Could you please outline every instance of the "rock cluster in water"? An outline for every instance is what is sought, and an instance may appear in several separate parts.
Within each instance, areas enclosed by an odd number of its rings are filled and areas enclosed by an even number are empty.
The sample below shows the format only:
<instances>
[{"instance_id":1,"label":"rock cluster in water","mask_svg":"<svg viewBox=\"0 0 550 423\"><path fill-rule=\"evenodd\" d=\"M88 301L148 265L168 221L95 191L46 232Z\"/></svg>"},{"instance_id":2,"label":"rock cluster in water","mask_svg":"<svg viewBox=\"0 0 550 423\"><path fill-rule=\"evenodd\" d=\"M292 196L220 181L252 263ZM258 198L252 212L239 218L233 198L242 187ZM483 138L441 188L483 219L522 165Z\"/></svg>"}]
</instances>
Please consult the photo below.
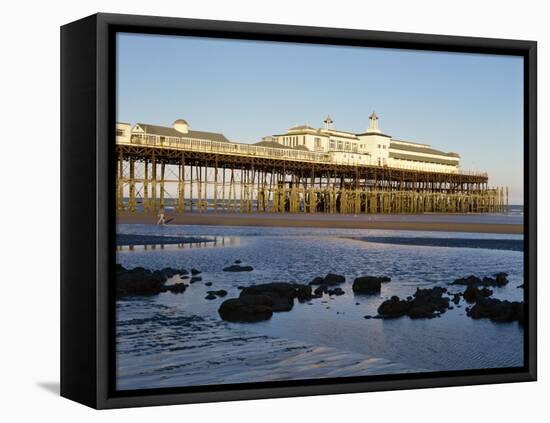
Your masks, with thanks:
<instances>
[{"instance_id":1,"label":"rock cluster in water","mask_svg":"<svg viewBox=\"0 0 550 423\"><path fill-rule=\"evenodd\" d=\"M127 269L117 263L116 268L116 292L118 296L131 295L152 295L167 291L170 291L179 293L184 292L187 285L180 283L168 286L163 286L167 279L178 274L185 276L188 272L184 269L165 268L161 270L152 271L142 267L138 267L131 269Z\"/></svg>"},{"instance_id":2,"label":"rock cluster in water","mask_svg":"<svg viewBox=\"0 0 550 423\"><path fill-rule=\"evenodd\" d=\"M471 309L466 309L467 315L472 318L475 319L487 318L496 322L510 322L517 321L522 326L524 322L524 303L520 302L494 299L495 298L479 298Z\"/></svg>"},{"instance_id":3,"label":"rock cluster in water","mask_svg":"<svg viewBox=\"0 0 550 423\"><path fill-rule=\"evenodd\" d=\"M508 274L504 272L499 272L492 275L494 277L486 277L480 278L474 275L471 275L467 277L456 279L451 285L479 286L500 287L505 286L508 282L507 278Z\"/></svg>"},{"instance_id":4,"label":"rock cluster in water","mask_svg":"<svg viewBox=\"0 0 550 423\"><path fill-rule=\"evenodd\" d=\"M116 264L116 292L117 296L137 295L155 295L163 292L182 293L190 286L182 282L178 282L171 285L164 285L168 279L178 275L183 279L188 277L189 272L185 269L178 269L170 267L152 271L142 267L138 267L131 269L125 269L121 264ZM190 283L197 282L197 277L192 277ZM200 271L193 269L196 272L200 273ZM202 279L199 276L198 280Z\"/></svg>"},{"instance_id":5,"label":"rock cluster in water","mask_svg":"<svg viewBox=\"0 0 550 423\"><path fill-rule=\"evenodd\" d=\"M361 294L375 294L381 292L381 283L386 283L391 281L391 278L384 276L363 276L355 279L352 286L354 293Z\"/></svg>"},{"instance_id":6,"label":"rock cluster in water","mask_svg":"<svg viewBox=\"0 0 550 423\"><path fill-rule=\"evenodd\" d=\"M339 287L336 286L345 282L345 276L332 273L328 273L325 277L317 277L312 280L309 284L309 286L318 286L314 290L313 294L313 298L320 298L323 294L336 295L343 295L344 291Z\"/></svg>"},{"instance_id":7,"label":"rock cluster in water","mask_svg":"<svg viewBox=\"0 0 550 423\"><path fill-rule=\"evenodd\" d=\"M447 292L446 288L439 287L435 287L430 289L420 289L419 287L413 296L403 300L396 296L392 296L389 300L384 301L378 308L379 317L386 318L394 318L406 315L414 319L419 318L433 318L447 311L450 301L448 297L442 297Z\"/></svg>"},{"instance_id":8,"label":"rock cluster in water","mask_svg":"<svg viewBox=\"0 0 550 423\"><path fill-rule=\"evenodd\" d=\"M213 290L207 291L207 295L204 299L211 300L215 299L219 297L224 297L227 295L227 291L222 289L218 290Z\"/></svg>"},{"instance_id":9,"label":"rock cluster in water","mask_svg":"<svg viewBox=\"0 0 550 423\"><path fill-rule=\"evenodd\" d=\"M241 265L242 261L240 260L235 260L233 264L223 269L224 272L249 272L254 270L252 266L243 266Z\"/></svg>"},{"instance_id":10,"label":"rock cluster in water","mask_svg":"<svg viewBox=\"0 0 550 423\"><path fill-rule=\"evenodd\" d=\"M218 310L219 315L223 320L235 322L255 322L269 319L274 312L290 311L293 307L295 298L302 302L312 299L311 286L305 285L286 283L268 283L243 288L238 298L228 299L221 304Z\"/></svg>"},{"instance_id":11,"label":"rock cluster in water","mask_svg":"<svg viewBox=\"0 0 550 423\"><path fill-rule=\"evenodd\" d=\"M464 293L450 293L443 287L424 289L417 288L413 296L401 299L395 295L378 306L378 316L365 316L365 318L393 318L408 316L413 319L438 317L452 307L451 302L458 306L461 297L473 306L466 309L467 315L474 319L487 318L496 322L524 322L524 302L514 302L492 298L493 291L487 287L502 287L508 283L507 274L502 271L489 277L480 278L473 275L458 279L450 284L466 286ZM270 319L275 312L289 311L293 308L295 299L302 303L325 295L334 296L344 295L345 291L339 285L345 282L345 276L332 273L328 273L325 277L317 277L308 284L302 284L278 282L249 286L238 286L241 291L239 297L226 300L219 306L218 313L223 320L235 322L255 322ZM201 271L194 268L190 271L169 267L154 271L139 267L127 269L117 263L116 268L116 296L137 295L152 295L164 292L183 293L190 286L182 282L165 286L166 280L178 275L183 279L192 275L190 283L202 280L199 275ZM363 276L355 279L352 286L354 294L380 294L382 284L392 281L388 276ZM234 264L222 270L231 272L252 271L252 266L242 266L238 259ZM206 300L226 297L228 291L221 289L207 291ZM211 281L204 284L211 287Z\"/></svg>"}]
</instances>

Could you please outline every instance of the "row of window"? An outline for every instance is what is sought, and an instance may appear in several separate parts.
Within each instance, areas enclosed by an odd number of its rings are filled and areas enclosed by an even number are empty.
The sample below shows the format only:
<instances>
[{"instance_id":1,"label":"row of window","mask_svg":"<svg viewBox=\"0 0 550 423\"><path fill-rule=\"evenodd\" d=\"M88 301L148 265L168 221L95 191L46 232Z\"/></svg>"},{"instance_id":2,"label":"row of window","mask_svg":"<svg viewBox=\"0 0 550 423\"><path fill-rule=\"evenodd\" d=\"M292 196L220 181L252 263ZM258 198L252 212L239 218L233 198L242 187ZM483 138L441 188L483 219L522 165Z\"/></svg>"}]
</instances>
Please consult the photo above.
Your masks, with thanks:
<instances>
[{"instance_id":1,"label":"row of window","mask_svg":"<svg viewBox=\"0 0 550 423\"><path fill-rule=\"evenodd\" d=\"M283 139L283 144L286 146L295 147L300 144L305 146L305 136L303 136L301 141L303 142L299 143L299 136L284 136Z\"/></svg>"}]
</instances>

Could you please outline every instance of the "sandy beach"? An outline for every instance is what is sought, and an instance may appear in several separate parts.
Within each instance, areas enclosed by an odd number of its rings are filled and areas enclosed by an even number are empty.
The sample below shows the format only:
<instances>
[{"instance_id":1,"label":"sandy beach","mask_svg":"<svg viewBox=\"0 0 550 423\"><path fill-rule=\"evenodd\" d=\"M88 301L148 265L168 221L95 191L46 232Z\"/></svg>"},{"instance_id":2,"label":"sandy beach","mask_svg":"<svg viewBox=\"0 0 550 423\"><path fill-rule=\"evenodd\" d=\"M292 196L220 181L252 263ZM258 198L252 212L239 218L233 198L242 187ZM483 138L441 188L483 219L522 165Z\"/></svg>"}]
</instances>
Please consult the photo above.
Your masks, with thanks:
<instances>
[{"instance_id":1,"label":"sandy beach","mask_svg":"<svg viewBox=\"0 0 550 423\"><path fill-rule=\"evenodd\" d=\"M498 217L488 221L484 219L487 215L443 214L403 215L364 215L290 214L254 214L220 213L167 213L167 219L173 219L169 224L176 225L212 225L235 226L278 227L297 227L355 229L372 229L458 232L509 234L523 234L523 225L522 220L509 221ZM118 212L117 217L117 224L155 224L157 220L156 213L140 213Z\"/></svg>"}]
</instances>

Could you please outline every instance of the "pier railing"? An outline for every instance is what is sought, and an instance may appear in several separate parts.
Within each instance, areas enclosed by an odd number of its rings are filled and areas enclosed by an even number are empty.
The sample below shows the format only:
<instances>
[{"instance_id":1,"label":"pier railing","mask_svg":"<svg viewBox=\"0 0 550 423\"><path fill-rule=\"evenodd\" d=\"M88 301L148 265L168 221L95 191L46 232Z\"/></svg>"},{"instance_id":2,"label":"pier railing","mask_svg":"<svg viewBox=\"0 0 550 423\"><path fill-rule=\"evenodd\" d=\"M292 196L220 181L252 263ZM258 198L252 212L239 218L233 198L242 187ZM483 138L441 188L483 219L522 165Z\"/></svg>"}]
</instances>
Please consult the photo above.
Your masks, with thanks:
<instances>
[{"instance_id":1,"label":"pier railing","mask_svg":"<svg viewBox=\"0 0 550 423\"><path fill-rule=\"evenodd\" d=\"M346 165L351 166L364 166L364 163L355 163L348 160L339 160L326 153L303 151L294 149L265 147L247 144L228 142L223 142L183 137L161 137L156 135L144 134L132 134L131 138L117 138L117 144L127 145L144 146L177 150L209 153L259 157L263 158L298 161L314 163ZM462 175L488 177L486 172L473 171L458 169L454 172L448 172ZM426 169L419 166L410 165L398 166L398 168L425 172L442 173L435 170ZM367 164L367 166L375 166L375 164Z\"/></svg>"}]
</instances>

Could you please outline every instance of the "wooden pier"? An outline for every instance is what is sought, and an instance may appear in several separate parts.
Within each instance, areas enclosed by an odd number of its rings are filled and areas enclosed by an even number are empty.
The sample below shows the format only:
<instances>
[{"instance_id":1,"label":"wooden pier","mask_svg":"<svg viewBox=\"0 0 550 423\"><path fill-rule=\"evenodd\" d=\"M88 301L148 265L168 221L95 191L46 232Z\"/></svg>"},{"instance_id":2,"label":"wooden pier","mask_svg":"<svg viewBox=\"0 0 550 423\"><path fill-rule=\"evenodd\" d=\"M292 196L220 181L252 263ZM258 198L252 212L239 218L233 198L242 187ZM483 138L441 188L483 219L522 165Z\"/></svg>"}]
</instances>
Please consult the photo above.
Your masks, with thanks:
<instances>
[{"instance_id":1,"label":"wooden pier","mask_svg":"<svg viewBox=\"0 0 550 423\"><path fill-rule=\"evenodd\" d=\"M198 140L183 140L177 143L159 141L147 142L134 137L130 143L116 143L117 167L116 210L134 212L155 212L162 206L172 206L178 212L226 211L236 213L326 213L359 214L396 213L480 213L505 211L508 205L508 189L501 187L488 187L488 174L477 172L444 173L369 165L354 165L330 162L326 155L320 153L260 147L250 145Z\"/></svg>"}]
</instances>

